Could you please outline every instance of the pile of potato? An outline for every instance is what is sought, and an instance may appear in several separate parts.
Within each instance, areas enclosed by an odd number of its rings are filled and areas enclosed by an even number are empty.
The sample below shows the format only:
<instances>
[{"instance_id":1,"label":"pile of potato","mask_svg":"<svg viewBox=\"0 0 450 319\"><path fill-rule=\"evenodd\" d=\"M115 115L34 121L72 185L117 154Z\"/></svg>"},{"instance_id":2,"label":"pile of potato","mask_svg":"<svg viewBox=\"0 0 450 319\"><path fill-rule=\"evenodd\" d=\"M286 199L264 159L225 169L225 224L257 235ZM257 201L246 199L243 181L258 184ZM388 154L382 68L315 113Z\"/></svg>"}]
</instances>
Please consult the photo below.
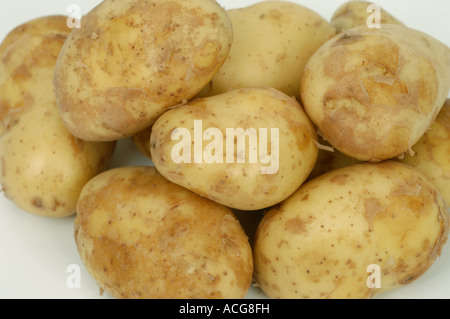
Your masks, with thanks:
<instances>
[{"instance_id":1,"label":"pile of potato","mask_svg":"<svg viewBox=\"0 0 450 319\"><path fill-rule=\"evenodd\" d=\"M0 46L0 179L5 196L29 213L55 218L75 215L74 235L80 257L99 287L115 298L245 298L253 282L270 298L369 298L378 293L411 283L429 269L441 252L449 234L450 176L450 105L447 99L450 88L450 49L438 40L408 27L383 10L381 28L366 27L368 2L352 1L337 10L330 22L300 4L282 1L262 1L248 7L226 10L214 0L105 0L83 17L80 28L68 29L66 16L43 16L13 29ZM136 148L148 157L148 166L108 168L118 140L132 139ZM275 140L262 144L242 154L238 138L231 141L232 156L217 151L227 145L225 134L229 128L254 129L259 142L263 131ZM368 285L368 266L377 265L381 270L381 288ZM246 215L251 222L245 225L236 215ZM223 136L214 134L206 129L215 127ZM206 132L198 137L198 122Z\"/></svg>"}]
</instances>

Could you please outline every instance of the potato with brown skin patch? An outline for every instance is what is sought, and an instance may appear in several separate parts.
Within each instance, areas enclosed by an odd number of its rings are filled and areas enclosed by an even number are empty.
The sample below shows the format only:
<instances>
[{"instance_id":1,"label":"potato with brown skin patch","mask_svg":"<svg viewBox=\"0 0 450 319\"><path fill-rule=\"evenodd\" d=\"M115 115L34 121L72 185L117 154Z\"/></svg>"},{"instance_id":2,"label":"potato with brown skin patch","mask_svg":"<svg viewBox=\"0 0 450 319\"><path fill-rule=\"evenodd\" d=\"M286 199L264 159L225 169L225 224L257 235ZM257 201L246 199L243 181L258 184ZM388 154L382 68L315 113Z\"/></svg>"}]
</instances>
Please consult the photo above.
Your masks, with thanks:
<instances>
[{"instance_id":1,"label":"potato with brown skin patch","mask_svg":"<svg viewBox=\"0 0 450 319\"><path fill-rule=\"evenodd\" d=\"M304 182L314 166L318 151L315 143L317 139L315 129L297 101L279 91L269 88L238 89L204 99L198 99L172 109L160 117L153 126L151 137L151 155L154 165L163 176L175 183L187 188L196 193L229 207L241 210L257 210L269 207L280 202L289 196Z\"/></svg>"},{"instance_id":2,"label":"potato with brown skin patch","mask_svg":"<svg viewBox=\"0 0 450 319\"><path fill-rule=\"evenodd\" d=\"M224 64L208 86L201 92L200 97L205 97L220 94L233 89L256 87L272 87L290 96L299 97L299 88L305 64L315 50L334 34L334 30L328 21L310 9L295 3L284 1L262 1L250 6L227 11L233 26L234 40L229 56Z\"/></svg>"},{"instance_id":3,"label":"potato with brown skin patch","mask_svg":"<svg viewBox=\"0 0 450 319\"><path fill-rule=\"evenodd\" d=\"M334 147L346 155L361 161L380 161L397 157L409 151L427 131L439 112L447 97L450 87L450 50L446 45L421 32L397 25L385 25L378 29L369 29L365 27L354 28L333 38L316 51L307 64L301 87L301 98L306 111L325 139Z\"/></svg>"},{"instance_id":4,"label":"potato with brown skin patch","mask_svg":"<svg viewBox=\"0 0 450 319\"><path fill-rule=\"evenodd\" d=\"M412 147L414 154L413 156L407 154L399 161L415 167L427 175L440 191L446 201L447 205L450 206L450 99L448 99L438 116L431 126L430 130Z\"/></svg>"},{"instance_id":5,"label":"potato with brown skin patch","mask_svg":"<svg viewBox=\"0 0 450 319\"><path fill-rule=\"evenodd\" d=\"M362 1L350 1L345 3L335 11L330 21L331 25L335 28L337 33L340 33L353 28L361 26L367 26L367 22L368 20L374 12L370 10L368 11L368 7L373 4L372 2ZM380 25L389 24L393 24L404 25L403 23L388 12L382 8L380 8ZM375 23L375 20L370 22Z\"/></svg>"},{"instance_id":6,"label":"potato with brown skin patch","mask_svg":"<svg viewBox=\"0 0 450 319\"><path fill-rule=\"evenodd\" d=\"M77 137L87 141L109 141L130 137L150 126L163 113L170 107L194 96L209 82L226 59L232 43L232 27L225 10L214 0L153 0L149 1L131 0L116 1L105 0L87 14L81 21L82 27L73 31L68 38L58 60L54 80L57 102L62 119L69 130Z\"/></svg>"},{"instance_id":7,"label":"potato with brown skin patch","mask_svg":"<svg viewBox=\"0 0 450 319\"><path fill-rule=\"evenodd\" d=\"M245 297L251 285L253 270L252 253L246 234L230 209L206 199L168 181L159 174L154 167L124 167L110 170L92 179L83 190L78 203L78 212L75 224L75 239L81 259L89 272L101 288L115 298L127 299L240 299Z\"/></svg>"},{"instance_id":8,"label":"potato with brown skin patch","mask_svg":"<svg viewBox=\"0 0 450 319\"><path fill-rule=\"evenodd\" d=\"M440 254L449 232L449 214L443 198L434 185L418 170L392 160L380 163L365 163L353 165L327 173L303 185L296 193L266 214L258 227L253 251L254 255L255 279L260 288L271 298L296 299L308 298L315 299L329 298L360 299L370 298L375 295L410 283L425 273ZM372 265L379 265L381 289L369 288L367 283L371 274L367 269Z\"/></svg>"},{"instance_id":9,"label":"potato with brown skin patch","mask_svg":"<svg viewBox=\"0 0 450 319\"><path fill-rule=\"evenodd\" d=\"M69 133L61 121L55 100L52 81L54 69L59 52L70 30L66 25L67 17L59 16L51 16L36 19L28 22L11 31L0 46L0 88L1 110L0 125L1 129L0 146L0 179L5 196L26 212L42 216L58 218L73 215L76 211L76 204L82 188L92 177L106 169L115 149L115 142L99 143L91 143L80 140Z\"/></svg>"}]
</instances>

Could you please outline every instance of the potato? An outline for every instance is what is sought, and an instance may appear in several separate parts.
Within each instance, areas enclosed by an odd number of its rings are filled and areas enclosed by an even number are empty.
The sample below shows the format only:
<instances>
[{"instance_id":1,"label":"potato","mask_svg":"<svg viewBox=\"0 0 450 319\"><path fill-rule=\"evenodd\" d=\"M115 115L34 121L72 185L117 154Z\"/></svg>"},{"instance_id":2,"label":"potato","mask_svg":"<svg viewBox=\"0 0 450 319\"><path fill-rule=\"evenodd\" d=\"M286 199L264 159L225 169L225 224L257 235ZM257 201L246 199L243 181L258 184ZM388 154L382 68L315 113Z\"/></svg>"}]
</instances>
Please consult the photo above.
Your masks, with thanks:
<instances>
[{"instance_id":1,"label":"potato","mask_svg":"<svg viewBox=\"0 0 450 319\"><path fill-rule=\"evenodd\" d=\"M334 30L327 20L308 8L297 4L283 1L262 1L247 7L227 11L234 29L234 41L229 55L225 63L210 83L199 96L204 97L220 94L233 89L256 87L271 87L281 91L287 95L299 97L299 88L305 64L315 50L334 34Z\"/></svg>"},{"instance_id":2,"label":"potato","mask_svg":"<svg viewBox=\"0 0 450 319\"><path fill-rule=\"evenodd\" d=\"M78 203L78 212L75 223L75 239L81 259L89 272L101 288L113 297L122 299L188 299L245 298L252 280L253 269L252 254L247 237L231 209L210 201L166 180L152 167L123 167L110 170L92 179L83 190Z\"/></svg>"},{"instance_id":3,"label":"potato","mask_svg":"<svg viewBox=\"0 0 450 319\"><path fill-rule=\"evenodd\" d=\"M250 88L235 90L208 98L198 99L177 107L163 114L153 126L150 142L151 156L156 169L167 179L196 193L226 206L240 210L257 210L269 207L280 202L292 194L305 180L314 166L318 152L316 144L317 138L315 130L299 103L281 92L271 88Z\"/></svg>"},{"instance_id":4,"label":"potato","mask_svg":"<svg viewBox=\"0 0 450 319\"><path fill-rule=\"evenodd\" d=\"M152 128L152 126L148 127L150 128L145 129L134 136L132 138L133 144L140 153L149 159L151 159L150 144L150 139Z\"/></svg>"},{"instance_id":5,"label":"potato","mask_svg":"<svg viewBox=\"0 0 450 319\"><path fill-rule=\"evenodd\" d=\"M369 29L365 27L354 28L333 38L319 48L308 62L301 87L302 102L309 117L329 143L344 154L361 161L380 161L394 158L408 152L426 132L444 104L450 88L450 50L446 45L423 33L399 25L385 25L378 29Z\"/></svg>"},{"instance_id":6,"label":"potato","mask_svg":"<svg viewBox=\"0 0 450 319\"><path fill-rule=\"evenodd\" d=\"M432 124L430 129L412 148L414 156L407 154L399 161L417 168L430 178L442 194L448 206L450 207L450 99L447 99L446 103L440 112L436 120Z\"/></svg>"},{"instance_id":7,"label":"potato","mask_svg":"<svg viewBox=\"0 0 450 319\"><path fill-rule=\"evenodd\" d=\"M54 81L58 108L62 118L69 131L79 138L88 141L110 141L130 137L150 126L167 108L193 97L209 82L226 59L232 43L232 27L225 10L214 0L154 0L150 1L130 0L117 1L105 0L87 14L81 21L81 28L73 30L62 50L56 67Z\"/></svg>"},{"instance_id":8,"label":"potato","mask_svg":"<svg viewBox=\"0 0 450 319\"><path fill-rule=\"evenodd\" d=\"M369 7L374 3L365 1L348 1L342 5L336 10L331 19L330 24L335 28L337 33L340 33L353 28L361 26L367 26L367 22L375 23L375 20L371 20L372 16L374 13L373 9ZM380 7L380 25L389 24L393 24L404 25L402 22Z\"/></svg>"},{"instance_id":9,"label":"potato","mask_svg":"<svg viewBox=\"0 0 450 319\"><path fill-rule=\"evenodd\" d=\"M52 79L58 54L70 30L66 25L66 17L58 16L47 16L30 21L11 31L0 47L0 95L1 105L0 125L1 129L0 146L0 180L5 196L22 209L33 214L50 217L65 217L75 213L78 197L84 184L97 174L107 168L115 147L115 142L99 143L91 143L80 140L69 133L61 121L54 97Z\"/></svg>"},{"instance_id":10,"label":"potato","mask_svg":"<svg viewBox=\"0 0 450 319\"><path fill-rule=\"evenodd\" d=\"M15 121L16 116L32 98L23 87L28 87L32 86L36 88L40 83L35 80L41 70L48 71L54 69L55 58L58 54L64 41L70 31L67 27L65 18L61 16L49 16L31 20L11 30L0 44L0 135L2 135L9 124Z\"/></svg>"},{"instance_id":11,"label":"potato","mask_svg":"<svg viewBox=\"0 0 450 319\"><path fill-rule=\"evenodd\" d=\"M440 254L448 236L450 217L443 198L432 183L416 169L394 161L387 161L380 163L362 163L335 170L305 184L288 199L267 213L258 227L253 251L256 282L270 298L308 298L315 299L328 298L363 299L411 283L425 273Z\"/></svg>"}]
</instances>

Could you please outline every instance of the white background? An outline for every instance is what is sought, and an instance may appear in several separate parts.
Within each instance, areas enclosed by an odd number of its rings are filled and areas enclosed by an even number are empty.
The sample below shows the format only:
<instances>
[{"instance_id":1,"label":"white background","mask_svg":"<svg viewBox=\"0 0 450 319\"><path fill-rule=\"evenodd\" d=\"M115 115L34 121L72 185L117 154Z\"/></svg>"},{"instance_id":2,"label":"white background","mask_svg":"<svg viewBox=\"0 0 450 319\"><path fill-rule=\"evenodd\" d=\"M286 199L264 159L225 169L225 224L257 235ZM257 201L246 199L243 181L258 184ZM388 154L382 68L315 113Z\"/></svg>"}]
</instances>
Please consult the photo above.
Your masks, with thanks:
<instances>
[{"instance_id":1,"label":"white background","mask_svg":"<svg viewBox=\"0 0 450 319\"><path fill-rule=\"evenodd\" d=\"M73 217L62 219L49 219L31 215L20 210L0 194L0 299L15 298L52 298L56 299L69 298L110 298L106 296L100 296L97 285L85 270L77 253L73 237ZM378 4L410 27L425 32L450 46L450 2L446 0L377 0ZM35 1L25 0L0 0L0 42L15 27L29 20L42 16L54 14L68 15L67 8L72 3L79 4L84 15L101 1L97 0L39 0ZM450 243L445 246L442 254L428 272L410 285L377 296L376 298L418 298L422 299L435 298L450 298ZM150 165L149 161L138 153L129 140L119 142L111 167L138 165ZM329 20L336 9L346 1L343 0L292 0L295 2L310 8ZM66 268L70 265L79 265L81 272L81 288L69 289L66 283L69 275ZM246 6L256 2L256 0L218 0L227 9ZM266 298L257 288L252 288L247 298Z\"/></svg>"}]
</instances>

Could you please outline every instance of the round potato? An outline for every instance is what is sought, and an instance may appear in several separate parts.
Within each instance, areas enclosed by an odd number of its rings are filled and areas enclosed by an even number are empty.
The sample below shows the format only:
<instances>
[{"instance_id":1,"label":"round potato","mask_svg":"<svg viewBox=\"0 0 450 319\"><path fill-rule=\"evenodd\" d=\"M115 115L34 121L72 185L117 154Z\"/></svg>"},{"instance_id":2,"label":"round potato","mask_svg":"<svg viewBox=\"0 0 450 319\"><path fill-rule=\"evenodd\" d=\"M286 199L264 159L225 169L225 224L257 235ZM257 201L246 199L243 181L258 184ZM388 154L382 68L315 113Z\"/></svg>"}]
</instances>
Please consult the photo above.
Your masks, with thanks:
<instances>
[{"instance_id":1,"label":"round potato","mask_svg":"<svg viewBox=\"0 0 450 319\"><path fill-rule=\"evenodd\" d=\"M257 210L269 207L280 202L289 196L304 182L314 166L318 151L316 143L317 139L315 129L298 102L294 99L274 89L268 88L248 88L235 90L208 98L198 99L177 107L163 114L153 126L150 143L151 155L154 165L164 177L196 193L226 206L240 210Z\"/></svg>"},{"instance_id":2,"label":"round potato","mask_svg":"<svg viewBox=\"0 0 450 319\"><path fill-rule=\"evenodd\" d=\"M398 25L385 25L378 29L369 29L365 27L354 28L338 35L319 48L307 64L301 87L302 102L309 117L318 128L324 138L334 147L348 156L363 161L380 161L395 158L409 151L427 131L439 112L447 97L450 87L450 50L446 45L423 33Z\"/></svg>"},{"instance_id":3,"label":"round potato","mask_svg":"<svg viewBox=\"0 0 450 319\"><path fill-rule=\"evenodd\" d=\"M54 69L59 52L70 30L66 25L66 17L58 16L37 18L18 27L9 34L0 47L0 86L1 106L0 125L1 129L0 146L0 180L5 196L10 199L19 207L29 213L50 217L65 217L75 213L77 200L83 186L94 176L107 168L115 147L115 142L93 143L82 141L70 134L61 121L55 100L52 81Z\"/></svg>"},{"instance_id":4,"label":"round potato","mask_svg":"<svg viewBox=\"0 0 450 319\"><path fill-rule=\"evenodd\" d=\"M425 273L438 257L448 237L450 216L442 196L428 179L416 169L394 161L387 161L380 163L362 163L335 170L305 184L288 199L265 215L258 228L253 251L256 282L270 298L307 298L316 299L327 298L364 299L410 283Z\"/></svg>"},{"instance_id":5,"label":"round potato","mask_svg":"<svg viewBox=\"0 0 450 319\"><path fill-rule=\"evenodd\" d=\"M299 89L304 67L306 63L315 50L334 34L334 30L327 20L308 8L294 3L283 1L262 1L250 6L227 11L233 27L234 39L230 53L225 63L210 83L198 97L205 97L224 93L233 89L257 87L272 87L290 96L299 97Z\"/></svg>"},{"instance_id":6,"label":"round potato","mask_svg":"<svg viewBox=\"0 0 450 319\"><path fill-rule=\"evenodd\" d=\"M430 178L442 194L448 206L450 207L450 99L448 99L430 129L412 148L414 155L407 154L399 161L417 168Z\"/></svg>"},{"instance_id":7,"label":"round potato","mask_svg":"<svg viewBox=\"0 0 450 319\"><path fill-rule=\"evenodd\" d=\"M89 272L101 288L113 297L121 299L239 299L245 297L251 284L253 271L252 252L246 235L231 209L210 201L168 181L159 174L154 167L124 167L110 170L93 178L83 190L78 203L78 212L75 223L75 239L81 259Z\"/></svg>"},{"instance_id":8,"label":"round potato","mask_svg":"<svg viewBox=\"0 0 450 319\"><path fill-rule=\"evenodd\" d=\"M150 1L130 0L115 1L105 0L87 14L81 21L81 28L73 30L61 52L56 68L54 80L57 103L62 118L69 131L77 137L87 141L111 141L133 136L151 125L168 108L194 96L209 82L226 59L232 43L232 27L225 10L215 0L154 0Z\"/></svg>"},{"instance_id":9,"label":"round potato","mask_svg":"<svg viewBox=\"0 0 450 319\"><path fill-rule=\"evenodd\" d=\"M372 2L362 1L350 1L345 3L335 11L330 22L333 27L335 28L337 33L340 33L353 28L361 26L367 26L369 19L369 23L376 23L377 21L372 16L375 12ZM391 24L404 25L403 23L390 14L390 13L378 6L379 10L380 25Z\"/></svg>"}]
</instances>

